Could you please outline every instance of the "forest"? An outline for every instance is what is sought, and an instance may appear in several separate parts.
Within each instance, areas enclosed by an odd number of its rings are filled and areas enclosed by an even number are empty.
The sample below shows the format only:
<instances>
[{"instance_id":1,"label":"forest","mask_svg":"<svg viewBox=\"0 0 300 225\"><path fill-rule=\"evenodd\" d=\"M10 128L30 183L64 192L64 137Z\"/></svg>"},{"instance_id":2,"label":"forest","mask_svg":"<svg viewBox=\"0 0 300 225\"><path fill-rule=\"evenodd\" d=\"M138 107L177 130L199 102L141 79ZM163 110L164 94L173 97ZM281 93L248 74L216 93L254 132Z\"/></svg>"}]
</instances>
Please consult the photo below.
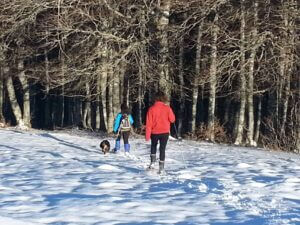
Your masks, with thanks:
<instances>
[{"instance_id":1,"label":"forest","mask_svg":"<svg viewBox=\"0 0 300 225\"><path fill-rule=\"evenodd\" d=\"M77 128L101 132L112 133L114 118L120 110L120 106L123 102L130 107L134 120L134 133L143 134L146 114L153 101L153 94L159 90L164 90L169 97L171 106L176 114L176 122L171 131L183 138L246 146L260 146L272 149L300 153L300 19L299 0L2 0L0 7L0 121L1 127L14 126L22 128L48 129Z\"/></svg>"}]
</instances>

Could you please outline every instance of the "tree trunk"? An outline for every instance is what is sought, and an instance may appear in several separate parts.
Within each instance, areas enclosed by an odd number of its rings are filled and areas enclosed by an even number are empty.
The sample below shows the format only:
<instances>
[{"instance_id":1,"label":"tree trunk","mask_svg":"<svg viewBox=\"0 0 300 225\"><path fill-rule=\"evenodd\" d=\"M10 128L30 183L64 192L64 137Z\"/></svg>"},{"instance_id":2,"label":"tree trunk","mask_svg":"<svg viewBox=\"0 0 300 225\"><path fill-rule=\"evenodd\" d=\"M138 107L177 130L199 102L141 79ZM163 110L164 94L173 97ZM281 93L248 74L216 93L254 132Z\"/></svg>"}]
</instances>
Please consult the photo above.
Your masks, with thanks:
<instances>
[{"instance_id":1,"label":"tree trunk","mask_svg":"<svg viewBox=\"0 0 300 225\"><path fill-rule=\"evenodd\" d=\"M170 0L161 0L159 5L160 11L157 27L159 31L159 41L160 45L159 54L159 62L158 66L159 70L159 89L164 90L169 97L171 93L170 77L169 74L169 66L168 61L169 51L168 34L167 29L169 25L169 16L170 12L171 2Z\"/></svg>"},{"instance_id":2,"label":"tree trunk","mask_svg":"<svg viewBox=\"0 0 300 225\"><path fill-rule=\"evenodd\" d=\"M122 72L122 67L121 65L120 71L115 71L115 73L112 73L111 76L113 76L112 83L112 106L113 112L111 113L115 116L119 111L120 113L120 107L121 103L120 96L120 76Z\"/></svg>"},{"instance_id":3,"label":"tree trunk","mask_svg":"<svg viewBox=\"0 0 300 225\"><path fill-rule=\"evenodd\" d=\"M64 55L61 53L61 70L63 82L61 89L60 102L60 109L61 107L60 116L60 127L63 127L64 125L65 109L65 96L64 98L65 93L63 92L65 92L64 87L65 83L64 85L65 73L65 62Z\"/></svg>"},{"instance_id":4,"label":"tree trunk","mask_svg":"<svg viewBox=\"0 0 300 225\"><path fill-rule=\"evenodd\" d=\"M201 73L201 61L202 41L202 21L199 25L198 29L197 44L196 56L195 73L193 85L192 94L192 115L190 120L189 120L191 124L190 124L189 128L190 127L193 134L195 134L197 126L197 120L196 122L197 116L197 111L199 91L199 81Z\"/></svg>"},{"instance_id":5,"label":"tree trunk","mask_svg":"<svg viewBox=\"0 0 300 225\"><path fill-rule=\"evenodd\" d=\"M183 124L184 112L184 108L185 104L184 99L184 67L183 63L184 57L184 51L183 44L181 44L179 55L179 70L178 74L179 82L179 115L177 119L178 123L178 130L177 128L178 134L177 134L180 138L182 135Z\"/></svg>"},{"instance_id":6,"label":"tree trunk","mask_svg":"<svg viewBox=\"0 0 300 225\"><path fill-rule=\"evenodd\" d=\"M245 42L246 44L245 35L245 11L244 0L241 0L241 15L240 36L240 43L241 41L240 50L241 57L240 62L241 67L240 70L240 91L239 89L240 95L240 102L239 115L237 123L237 128L236 130L237 134L235 141L235 145L240 145L242 142L244 130L245 113L246 97L246 81L245 77L246 69L245 50L246 52Z\"/></svg>"},{"instance_id":7,"label":"tree trunk","mask_svg":"<svg viewBox=\"0 0 300 225\"><path fill-rule=\"evenodd\" d=\"M106 68L107 70L107 100L106 104L107 110L107 131L108 133L112 133L113 129L114 116L113 111L113 70L111 66L110 65L112 64L111 59L113 49L108 49L107 54L107 59L108 63Z\"/></svg>"},{"instance_id":8,"label":"tree trunk","mask_svg":"<svg viewBox=\"0 0 300 225\"><path fill-rule=\"evenodd\" d=\"M287 119L287 115L290 96L290 91L291 77L293 65L293 55L296 48L295 40L296 32L294 31L295 27L295 18L293 18L294 15L289 14L293 12L295 4L293 0L290 0L282 2L283 6L283 19L282 23L284 28L283 44L284 44L281 48L280 73L283 78L284 83L283 88L282 102L283 104L282 111L281 134L285 136L285 131Z\"/></svg>"},{"instance_id":9,"label":"tree trunk","mask_svg":"<svg viewBox=\"0 0 300 225\"><path fill-rule=\"evenodd\" d=\"M147 48L145 44L144 45L140 47L140 58L138 64L138 70L139 68L138 75L138 91L137 108L136 113L137 111L136 118L134 124L136 128L140 129L142 126L143 120L143 116L142 112L143 112L145 89L146 80L146 76L147 64L149 64L149 58L147 52ZM145 9L143 9L141 13L141 30L140 35L141 33L141 40L146 40L147 36L146 38L147 26L146 28L147 20L145 14Z\"/></svg>"},{"instance_id":10,"label":"tree trunk","mask_svg":"<svg viewBox=\"0 0 300 225\"><path fill-rule=\"evenodd\" d=\"M16 125L22 128L24 127L24 123L21 109L17 101L17 99L13 83L13 79L12 76L6 76L6 85L8 93L8 97L12 108L12 111L15 117L16 121ZM5 67L4 70L4 74L7 75L9 71L9 69Z\"/></svg>"},{"instance_id":11,"label":"tree trunk","mask_svg":"<svg viewBox=\"0 0 300 225\"><path fill-rule=\"evenodd\" d=\"M300 153L300 76L299 63L298 65L298 70L295 71L296 83L296 88L295 95L294 93L296 103L295 106L295 120L294 120L296 124L295 128L296 140L296 152ZM293 31L292 35L293 41L293 48L296 48L296 43L300 44L299 43L299 39L300 38L296 39L297 35L296 34L297 29L299 29L299 24L293 24ZM293 7L293 11L299 12L300 10L300 6L299 1L294 0L293 2L292 0ZM298 58L294 55L293 57L295 61L294 62L298 59L298 64L299 62L299 56ZM295 66L297 65L295 62Z\"/></svg>"},{"instance_id":12,"label":"tree trunk","mask_svg":"<svg viewBox=\"0 0 300 225\"><path fill-rule=\"evenodd\" d=\"M50 90L50 86L49 88L50 82L49 67L49 63L48 52L46 51L44 51L45 59L45 74L46 78L45 91L45 100L44 117L44 126L48 129L53 129L53 123L51 103Z\"/></svg>"},{"instance_id":13,"label":"tree trunk","mask_svg":"<svg viewBox=\"0 0 300 225\"><path fill-rule=\"evenodd\" d=\"M215 122L215 113L216 95L217 75L217 42L219 30L218 23L217 25L218 19L218 13L216 12L214 20L213 28L212 33L211 55L210 75L209 82L209 88L210 86L209 93L209 98L208 121L209 137L210 141L214 141L215 139L215 128L214 130Z\"/></svg>"},{"instance_id":14,"label":"tree trunk","mask_svg":"<svg viewBox=\"0 0 300 225\"><path fill-rule=\"evenodd\" d=\"M233 137L237 137L238 131L239 119L240 115L240 111L238 110L236 111L234 111L233 114L234 123L232 135Z\"/></svg>"},{"instance_id":15,"label":"tree trunk","mask_svg":"<svg viewBox=\"0 0 300 225\"><path fill-rule=\"evenodd\" d=\"M254 140L254 122L255 124L254 117L254 112L253 97L254 77L254 68L255 64L256 48L257 48L255 42L257 41L258 37L258 33L257 29L258 23L258 5L257 1L254 1L253 19L254 19L252 31L252 43L253 43L251 51L250 49L249 66L248 77L247 88L247 92L248 120L248 125L247 134L248 144L251 146L257 146L257 144Z\"/></svg>"},{"instance_id":16,"label":"tree trunk","mask_svg":"<svg viewBox=\"0 0 300 225\"><path fill-rule=\"evenodd\" d=\"M142 60L141 65L139 68L138 79L138 91L137 108L137 114L135 123L135 127L137 128L141 128L142 126L142 105L144 97L144 81L143 76L144 72L143 71L145 68L145 62L146 61Z\"/></svg>"},{"instance_id":17,"label":"tree trunk","mask_svg":"<svg viewBox=\"0 0 300 225\"><path fill-rule=\"evenodd\" d=\"M282 118L281 127L281 134L284 135L285 135L285 131L287 119L287 115L289 102L290 94L290 74L291 70L289 68L287 72L286 70L286 75L284 91L283 99L282 103L283 102Z\"/></svg>"},{"instance_id":18,"label":"tree trunk","mask_svg":"<svg viewBox=\"0 0 300 225\"><path fill-rule=\"evenodd\" d=\"M285 91L285 86L287 83L287 79L286 75L288 63L287 50L287 44L288 20L288 16L287 5L286 1L282 1L282 6L283 16L282 14L283 19L282 24L284 31L282 32L283 36L282 44L283 42L283 44L280 49L279 71L280 77L278 95L278 104L277 108L278 113L277 118L277 123L279 126L281 133L284 134L285 130L286 115L285 110L287 104L284 100L285 96L284 89Z\"/></svg>"},{"instance_id":19,"label":"tree trunk","mask_svg":"<svg viewBox=\"0 0 300 225\"><path fill-rule=\"evenodd\" d=\"M83 111L82 123L84 128L87 129L92 129L91 122L91 99L90 101L91 95L91 90L89 82L89 80L87 80L85 84L86 92L85 102L84 106Z\"/></svg>"},{"instance_id":20,"label":"tree trunk","mask_svg":"<svg viewBox=\"0 0 300 225\"><path fill-rule=\"evenodd\" d=\"M106 42L102 47L103 42L101 45L99 42L98 48L100 52L99 54L101 55L101 60L98 71L99 87L99 97L100 101L99 103L100 123L100 129L108 131L109 127L108 123L108 113L109 115L108 100L107 98L108 94L108 86L109 60L109 55L108 46Z\"/></svg>"},{"instance_id":21,"label":"tree trunk","mask_svg":"<svg viewBox=\"0 0 300 225\"><path fill-rule=\"evenodd\" d=\"M100 93L101 101L100 106L101 106L103 118L102 122L103 126L103 129L106 130L108 129L107 122L108 109L107 108L107 97L106 99L107 91L107 82L108 78L107 71L107 66L105 65L103 65L103 69L101 74L100 75L101 79L100 84L101 85L100 87L101 95Z\"/></svg>"},{"instance_id":22,"label":"tree trunk","mask_svg":"<svg viewBox=\"0 0 300 225\"><path fill-rule=\"evenodd\" d=\"M296 99L298 99L296 106L296 122L295 120L296 124L296 150L299 154L300 152L300 100L299 102L300 96L300 73L298 70L298 77L297 81L298 85L296 86L298 89L297 93L294 95L296 95Z\"/></svg>"},{"instance_id":23,"label":"tree trunk","mask_svg":"<svg viewBox=\"0 0 300 225\"><path fill-rule=\"evenodd\" d=\"M24 69L24 64L23 60L21 60L18 62L19 78L19 79L22 85L23 93L23 121L25 126L27 127L31 127L31 122L30 103L30 89L27 77L26 77Z\"/></svg>"},{"instance_id":24,"label":"tree trunk","mask_svg":"<svg viewBox=\"0 0 300 225\"><path fill-rule=\"evenodd\" d=\"M255 143L258 143L260 133L261 117L262 104L261 102L262 100L260 96L258 99L257 115L257 117L256 128L254 138Z\"/></svg>"},{"instance_id":25,"label":"tree trunk","mask_svg":"<svg viewBox=\"0 0 300 225\"><path fill-rule=\"evenodd\" d=\"M101 126L101 112L100 108L101 98L101 75L98 70L97 77L96 94L96 108L95 112L96 116L95 126L96 130L100 130Z\"/></svg>"},{"instance_id":26,"label":"tree trunk","mask_svg":"<svg viewBox=\"0 0 300 225\"><path fill-rule=\"evenodd\" d=\"M123 98L122 103L127 104L128 106L129 98L129 75L127 71L124 75L123 84L122 92L123 94Z\"/></svg>"},{"instance_id":27,"label":"tree trunk","mask_svg":"<svg viewBox=\"0 0 300 225\"><path fill-rule=\"evenodd\" d=\"M0 124L3 126L5 122L5 119L3 113L4 96L4 85L3 80L4 82L3 77L4 77L3 74L3 69L4 68L0 67Z\"/></svg>"},{"instance_id":28,"label":"tree trunk","mask_svg":"<svg viewBox=\"0 0 300 225\"><path fill-rule=\"evenodd\" d=\"M113 82L112 72L109 68L108 75L107 79L108 78L107 82L108 84L107 101L107 113L108 111L107 120L107 132L110 133L113 131L113 123L114 119L113 110L112 105L113 107L113 86L112 82Z\"/></svg>"}]
</instances>

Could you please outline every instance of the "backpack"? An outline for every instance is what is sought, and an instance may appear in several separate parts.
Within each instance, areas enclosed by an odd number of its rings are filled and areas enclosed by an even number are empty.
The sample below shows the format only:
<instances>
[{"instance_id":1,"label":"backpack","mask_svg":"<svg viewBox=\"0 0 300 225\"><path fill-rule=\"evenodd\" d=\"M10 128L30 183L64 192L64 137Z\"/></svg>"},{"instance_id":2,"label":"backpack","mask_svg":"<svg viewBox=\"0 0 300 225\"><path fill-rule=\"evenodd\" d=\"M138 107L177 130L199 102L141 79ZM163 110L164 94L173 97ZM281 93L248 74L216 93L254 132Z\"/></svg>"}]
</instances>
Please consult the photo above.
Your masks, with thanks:
<instances>
[{"instance_id":1,"label":"backpack","mask_svg":"<svg viewBox=\"0 0 300 225\"><path fill-rule=\"evenodd\" d=\"M131 130L131 126L129 118L129 115L127 114L123 114L121 120L119 130L122 131L129 131Z\"/></svg>"}]
</instances>

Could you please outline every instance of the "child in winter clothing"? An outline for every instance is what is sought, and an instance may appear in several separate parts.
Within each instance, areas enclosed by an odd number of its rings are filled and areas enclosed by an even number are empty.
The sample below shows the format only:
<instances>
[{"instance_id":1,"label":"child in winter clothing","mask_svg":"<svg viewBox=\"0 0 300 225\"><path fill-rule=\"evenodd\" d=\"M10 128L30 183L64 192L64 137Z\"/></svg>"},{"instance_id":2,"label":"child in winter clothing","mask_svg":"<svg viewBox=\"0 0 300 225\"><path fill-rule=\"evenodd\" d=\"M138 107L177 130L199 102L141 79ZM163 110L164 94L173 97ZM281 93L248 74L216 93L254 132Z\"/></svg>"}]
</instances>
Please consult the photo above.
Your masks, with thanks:
<instances>
[{"instance_id":1,"label":"child in winter clothing","mask_svg":"<svg viewBox=\"0 0 300 225\"><path fill-rule=\"evenodd\" d=\"M155 102L153 106L151 106L147 113L146 120L146 133L145 137L146 141L149 141L151 137L151 156L150 154L151 163L149 167L151 169L156 160L157 145L159 141L160 160L159 163L159 174L164 170L165 152L166 146L168 141L170 130L170 123L175 123L175 116L170 106L167 105L168 99L166 95L162 92L158 92L155 96Z\"/></svg>"},{"instance_id":2,"label":"child in winter clothing","mask_svg":"<svg viewBox=\"0 0 300 225\"><path fill-rule=\"evenodd\" d=\"M115 153L120 150L120 141L121 137L123 137L124 145L125 152L129 153L130 149L129 139L131 128L131 126L133 123L134 122L132 117L126 104L122 104L121 107L121 112L117 114L116 119L115 117L113 131L116 135L117 133L117 139L116 139L114 151Z\"/></svg>"}]
</instances>

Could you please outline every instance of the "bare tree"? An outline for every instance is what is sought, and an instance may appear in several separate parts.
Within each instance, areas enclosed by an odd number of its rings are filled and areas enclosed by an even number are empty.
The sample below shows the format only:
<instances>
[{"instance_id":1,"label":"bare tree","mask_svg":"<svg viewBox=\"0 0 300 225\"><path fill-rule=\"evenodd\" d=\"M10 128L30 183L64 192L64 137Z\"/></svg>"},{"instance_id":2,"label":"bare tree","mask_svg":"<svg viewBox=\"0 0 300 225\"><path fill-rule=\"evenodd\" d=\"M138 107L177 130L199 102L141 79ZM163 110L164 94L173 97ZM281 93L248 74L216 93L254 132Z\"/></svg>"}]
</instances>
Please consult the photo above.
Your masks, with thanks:
<instances>
[{"instance_id":1,"label":"bare tree","mask_svg":"<svg viewBox=\"0 0 300 225\"><path fill-rule=\"evenodd\" d=\"M261 124L262 108L262 103L261 96L259 96L258 100L257 115L256 129L254 133L254 139L255 143L258 143L259 139Z\"/></svg>"},{"instance_id":2,"label":"bare tree","mask_svg":"<svg viewBox=\"0 0 300 225\"><path fill-rule=\"evenodd\" d=\"M120 94L121 90L120 88L121 84L121 73L124 72L120 69L121 70L116 73L112 73L113 80L112 81L112 108L114 117L120 110L121 100L122 99Z\"/></svg>"},{"instance_id":3,"label":"bare tree","mask_svg":"<svg viewBox=\"0 0 300 225\"><path fill-rule=\"evenodd\" d=\"M106 101L107 107L107 132L110 133L113 131L113 112L113 79L112 72L109 68L108 70L107 83L108 85L107 90L108 88L107 95L107 103Z\"/></svg>"},{"instance_id":4,"label":"bare tree","mask_svg":"<svg viewBox=\"0 0 300 225\"><path fill-rule=\"evenodd\" d=\"M4 124L5 120L5 118L3 114L4 98L4 85L3 80L4 82L3 77L3 69L4 68L0 67L0 124Z\"/></svg>"},{"instance_id":5,"label":"bare tree","mask_svg":"<svg viewBox=\"0 0 300 225\"><path fill-rule=\"evenodd\" d=\"M296 150L299 154L300 152L300 101L299 103L300 93L300 80L299 71L298 74L298 78L297 83L298 83L296 87L298 87L298 93L295 94L296 98L297 99L298 99L298 101L297 101L295 106L296 122Z\"/></svg>"},{"instance_id":6,"label":"bare tree","mask_svg":"<svg viewBox=\"0 0 300 225\"><path fill-rule=\"evenodd\" d=\"M250 50L249 63L248 62L249 66L248 65L249 70L247 74L247 101L248 123L247 136L248 142L250 146L256 146L257 144L254 140L254 107L253 103L254 79L254 70L257 45L257 44L253 43ZM254 1L253 5L253 24L251 34L252 42L258 41L258 5L257 1Z\"/></svg>"},{"instance_id":7,"label":"bare tree","mask_svg":"<svg viewBox=\"0 0 300 225\"><path fill-rule=\"evenodd\" d=\"M24 125L27 127L31 127L31 122L30 103L30 88L28 80L25 74L24 68L24 64L23 60L21 60L18 62L19 78L19 79L22 85L23 91L23 117Z\"/></svg>"},{"instance_id":8,"label":"bare tree","mask_svg":"<svg viewBox=\"0 0 300 225\"><path fill-rule=\"evenodd\" d=\"M245 0L239 1L217 0L195 0L189 1L151 0L147 1L121 0L86 1L82 0L42 0L38 1L4 0L0 7L0 63L3 74L5 99L0 104L5 109L11 104L17 123L29 126L35 120L34 124L40 123L40 127L51 128L54 124L61 126L74 125L81 122L86 129L95 128L111 132L114 115L120 110L120 104L124 102L133 107L134 116L137 127L141 127L146 110L151 103L152 93L159 88L164 89L170 97L179 97L171 101L179 107L174 109L178 116L177 121L180 135L185 135L186 131L199 135L196 122L203 122L209 129L209 140L218 141L216 126L226 129L226 134L234 139L235 144L265 145L267 137L275 139L280 149L290 145L287 149L299 148L299 55L299 3L295 0L279 1ZM14 121L11 115L4 110L3 120ZM269 129L267 121L274 127ZM44 105L46 109L38 109Z\"/></svg>"},{"instance_id":9,"label":"bare tree","mask_svg":"<svg viewBox=\"0 0 300 225\"><path fill-rule=\"evenodd\" d=\"M87 129L92 129L91 122L91 88L88 80L86 83L86 97L84 102L83 111L82 123L84 128Z\"/></svg>"},{"instance_id":10,"label":"bare tree","mask_svg":"<svg viewBox=\"0 0 300 225\"><path fill-rule=\"evenodd\" d=\"M236 145L240 145L242 142L244 129L245 127L245 116L246 96L246 76L245 78L246 72L246 61L245 57L246 49L245 43L246 45L245 29L246 23L245 25L246 20L245 15L245 1L241 0L240 5L241 3L240 18L240 24L241 22L240 29L240 58L241 56L240 63L240 73L239 77L240 85L240 104L238 120L236 121L237 133L236 137L235 142Z\"/></svg>"},{"instance_id":11,"label":"bare tree","mask_svg":"<svg viewBox=\"0 0 300 225\"><path fill-rule=\"evenodd\" d=\"M282 98L283 107L282 108L281 133L284 134L287 120L287 114L290 96L290 90L291 76L293 65L293 51L295 44L294 40L295 36L289 34L295 34L294 30L295 20L294 15L292 15L295 5L294 0L287 1L282 1L282 15L283 19L282 24L283 32L282 45L280 49L280 76L282 77L280 85L281 88L280 91Z\"/></svg>"},{"instance_id":12,"label":"bare tree","mask_svg":"<svg viewBox=\"0 0 300 225\"><path fill-rule=\"evenodd\" d=\"M7 76L6 81L6 86L8 94L8 97L10 101L13 113L15 117L17 125L18 126L22 128L25 127L21 109L19 104L17 100L17 95L16 97L15 89L13 83L13 77L8 75L9 71L8 67L4 67L4 74Z\"/></svg>"},{"instance_id":13,"label":"bare tree","mask_svg":"<svg viewBox=\"0 0 300 225\"><path fill-rule=\"evenodd\" d=\"M202 42L203 22L201 21L198 26L197 36L196 51L196 59L194 80L193 84L192 97L192 112L191 127L192 132L195 133L197 126L196 121L197 113L197 109L199 93L199 88L201 88L201 91L203 91L203 85L200 87L199 86L201 74L201 60Z\"/></svg>"},{"instance_id":14,"label":"bare tree","mask_svg":"<svg viewBox=\"0 0 300 225\"><path fill-rule=\"evenodd\" d=\"M216 10L215 13L213 23L212 34L211 55L210 73L209 84L209 94L208 119L209 139L212 141L216 140L215 139L215 128L214 130L215 122L216 93L217 81L217 50L217 44L219 31L218 22L218 13Z\"/></svg>"},{"instance_id":15,"label":"bare tree","mask_svg":"<svg viewBox=\"0 0 300 225\"><path fill-rule=\"evenodd\" d=\"M170 96L171 93L169 67L168 59L169 55L168 33L167 31L169 24L169 18L171 5L171 1L169 0L161 0L158 5L159 9L159 16L157 24L159 42L160 44L158 53L159 57L159 62L158 66L159 70L159 88L161 88L165 89L168 96Z\"/></svg>"},{"instance_id":16,"label":"bare tree","mask_svg":"<svg viewBox=\"0 0 300 225\"><path fill-rule=\"evenodd\" d=\"M181 44L181 46L179 48L179 70L178 74L179 84L179 91L178 89L179 95L179 113L177 118L178 124L178 134L180 138L182 135L183 124L184 114L185 100L184 85L185 87L184 80L184 62L183 64L184 56L184 51L183 44ZM183 43L183 39L181 42Z\"/></svg>"}]
</instances>

